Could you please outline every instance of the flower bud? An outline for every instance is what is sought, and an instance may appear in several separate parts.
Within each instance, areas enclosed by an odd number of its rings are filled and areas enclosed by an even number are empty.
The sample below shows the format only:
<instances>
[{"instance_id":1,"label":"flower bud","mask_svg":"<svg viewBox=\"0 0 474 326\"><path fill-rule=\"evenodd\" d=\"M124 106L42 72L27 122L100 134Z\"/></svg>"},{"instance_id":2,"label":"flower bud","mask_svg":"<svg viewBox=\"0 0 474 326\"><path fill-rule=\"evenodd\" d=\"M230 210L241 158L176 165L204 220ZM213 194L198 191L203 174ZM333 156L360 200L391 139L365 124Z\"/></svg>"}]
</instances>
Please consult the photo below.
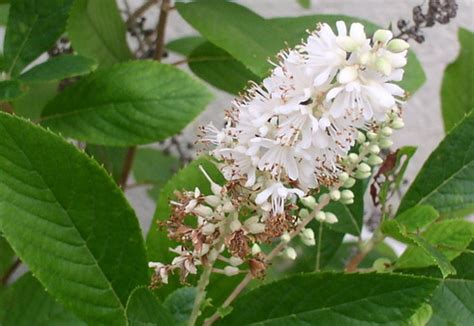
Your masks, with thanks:
<instances>
[{"instance_id":1,"label":"flower bud","mask_svg":"<svg viewBox=\"0 0 474 326\"><path fill-rule=\"evenodd\" d=\"M354 193L350 190L346 189L341 192L341 199L346 200L355 198L354 197Z\"/></svg>"},{"instance_id":2,"label":"flower bud","mask_svg":"<svg viewBox=\"0 0 474 326\"><path fill-rule=\"evenodd\" d=\"M336 201L337 201L341 198L341 194L339 190L335 189L330 191L330 196L331 200Z\"/></svg>"},{"instance_id":3,"label":"flower bud","mask_svg":"<svg viewBox=\"0 0 474 326\"><path fill-rule=\"evenodd\" d=\"M333 224L338 222L338 220L335 214L334 214L330 212L326 212L326 223Z\"/></svg>"},{"instance_id":4,"label":"flower bud","mask_svg":"<svg viewBox=\"0 0 474 326\"><path fill-rule=\"evenodd\" d=\"M205 255L209 252L210 248L209 244L204 243L203 245L202 243L201 249L199 253L199 254L201 257Z\"/></svg>"},{"instance_id":5,"label":"flower bud","mask_svg":"<svg viewBox=\"0 0 474 326\"><path fill-rule=\"evenodd\" d=\"M392 32L388 30L384 30L380 29L375 32L373 36L373 40L385 44L390 40L392 39L393 35L393 33Z\"/></svg>"},{"instance_id":6,"label":"flower bud","mask_svg":"<svg viewBox=\"0 0 474 326\"><path fill-rule=\"evenodd\" d=\"M387 127L382 128L381 130L381 134L386 137L388 137L392 135L393 131L390 127L387 126Z\"/></svg>"},{"instance_id":7,"label":"flower bud","mask_svg":"<svg viewBox=\"0 0 474 326\"><path fill-rule=\"evenodd\" d=\"M368 65L373 61L375 57L374 53L368 52L363 52L359 57L359 63L362 65Z\"/></svg>"},{"instance_id":8,"label":"flower bud","mask_svg":"<svg viewBox=\"0 0 474 326\"><path fill-rule=\"evenodd\" d=\"M368 149L370 153L375 154L379 154L380 152L380 147L378 145L374 144L372 145L370 145Z\"/></svg>"},{"instance_id":9,"label":"flower bud","mask_svg":"<svg viewBox=\"0 0 474 326\"><path fill-rule=\"evenodd\" d=\"M315 219L319 222L324 222L326 219L326 213L322 211L320 211L316 214Z\"/></svg>"},{"instance_id":10,"label":"flower bud","mask_svg":"<svg viewBox=\"0 0 474 326\"><path fill-rule=\"evenodd\" d=\"M376 133L372 131L368 131L366 135L369 140L373 140L377 138L377 134Z\"/></svg>"},{"instance_id":11,"label":"flower bud","mask_svg":"<svg viewBox=\"0 0 474 326\"><path fill-rule=\"evenodd\" d=\"M366 172L356 171L355 175L354 175L356 179L365 179L371 176L371 173L370 172Z\"/></svg>"},{"instance_id":12,"label":"flower bud","mask_svg":"<svg viewBox=\"0 0 474 326\"><path fill-rule=\"evenodd\" d=\"M224 272L226 276L233 276L238 274L239 273L239 269L237 267L231 266L227 266L224 268Z\"/></svg>"},{"instance_id":13,"label":"flower bud","mask_svg":"<svg viewBox=\"0 0 474 326\"><path fill-rule=\"evenodd\" d=\"M394 129L400 129L404 127L404 123L402 119L398 117L395 117L391 123L391 127Z\"/></svg>"},{"instance_id":14,"label":"flower bud","mask_svg":"<svg viewBox=\"0 0 474 326\"><path fill-rule=\"evenodd\" d=\"M340 202L345 205L349 205L354 203L354 199L341 199Z\"/></svg>"},{"instance_id":15,"label":"flower bud","mask_svg":"<svg viewBox=\"0 0 474 326\"><path fill-rule=\"evenodd\" d=\"M292 260L295 260L297 256L297 254L294 248L290 247L289 247L285 249L284 254L286 257Z\"/></svg>"},{"instance_id":16,"label":"flower bud","mask_svg":"<svg viewBox=\"0 0 474 326\"><path fill-rule=\"evenodd\" d=\"M356 67L352 66L342 68L337 76L337 78L338 82L342 84L346 84L355 80L358 76L358 70Z\"/></svg>"},{"instance_id":17,"label":"flower bud","mask_svg":"<svg viewBox=\"0 0 474 326\"><path fill-rule=\"evenodd\" d=\"M323 202L329 202L330 200L330 198L329 194L325 193L326 194L322 194L318 199L318 200L320 203Z\"/></svg>"},{"instance_id":18,"label":"flower bud","mask_svg":"<svg viewBox=\"0 0 474 326\"><path fill-rule=\"evenodd\" d=\"M221 202L220 197L219 197L215 195L209 195L204 198L204 201L208 204L213 207L217 207Z\"/></svg>"},{"instance_id":19,"label":"flower bud","mask_svg":"<svg viewBox=\"0 0 474 326\"><path fill-rule=\"evenodd\" d=\"M252 247L251 250L252 255L254 256L260 253L261 251L261 249L259 245L255 243Z\"/></svg>"},{"instance_id":20,"label":"flower bud","mask_svg":"<svg viewBox=\"0 0 474 326\"><path fill-rule=\"evenodd\" d=\"M363 173L371 172L371 167L365 163L361 162L363 163L360 163L357 167L357 171L359 171Z\"/></svg>"},{"instance_id":21,"label":"flower bud","mask_svg":"<svg viewBox=\"0 0 474 326\"><path fill-rule=\"evenodd\" d=\"M355 51L358 47L358 45L351 37L347 36L340 36L336 38L336 42L338 46L342 49L347 52L351 52Z\"/></svg>"},{"instance_id":22,"label":"flower bud","mask_svg":"<svg viewBox=\"0 0 474 326\"><path fill-rule=\"evenodd\" d=\"M339 181L344 183L345 181L349 179L349 176L347 172L343 172L339 174Z\"/></svg>"},{"instance_id":23,"label":"flower bud","mask_svg":"<svg viewBox=\"0 0 474 326\"><path fill-rule=\"evenodd\" d=\"M351 163L356 163L358 161L359 157L356 153L350 153L348 156L348 161Z\"/></svg>"},{"instance_id":24,"label":"flower bud","mask_svg":"<svg viewBox=\"0 0 474 326\"><path fill-rule=\"evenodd\" d=\"M306 219L310 214L308 210L304 208L302 208L301 210L300 208L299 215L302 219Z\"/></svg>"},{"instance_id":25,"label":"flower bud","mask_svg":"<svg viewBox=\"0 0 474 326\"><path fill-rule=\"evenodd\" d=\"M383 163L383 159L377 155L372 154L369 158L367 162L369 163L367 164L374 166L379 165Z\"/></svg>"},{"instance_id":26,"label":"flower bud","mask_svg":"<svg viewBox=\"0 0 474 326\"><path fill-rule=\"evenodd\" d=\"M204 225L201 230L204 235L210 235L214 233L216 228L216 225L212 223L208 223Z\"/></svg>"},{"instance_id":27,"label":"flower bud","mask_svg":"<svg viewBox=\"0 0 474 326\"><path fill-rule=\"evenodd\" d=\"M235 232L241 229L242 224L241 223L239 220L233 220L230 224L230 230L233 232Z\"/></svg>"},{"instance_id":28,"label":"flower bud","mask_svg":"<svg viewBox=\"0 0 474 326\"><path fill-rule=\"evenodd\" d=\"M194 213L197 215L204 217L208 217L212 215L213 214L213 210L209 207L204 205L198 205L193 209L193 213Z\"/></svg>"},{"instance_id":29,"label":"flower bud","mask_svg":"<svg viewBox=\"0 0 474 326\"><path fill-rule=\"evenodd\" d=\"M401 39L393 39L388 43L387 48L390 51L395 53L399 53L404 51L408 49L410 47L408 43L405 41Z\"/></svg>"},{"instance_id":30,"label":"flower bud","mask_svg":"<svg viewBox=\"0 0 474 326\"><path fill-rule=\"evenodd\" d=\"M376 272L383 272L387 270L391 265L391 261L389 259L385 258L377 258L379 259L375 260L372 266Z\"/></svg>"},{"instance_id":31,"label":"flower bud","mask_svg":"<svg viewBox=\"0 0 474 326\"><path fill-rule=\"evenodd\" d=\"M230 200L227 200L223 205L223 210L225 213L229 213L235 211L235 208Z\"/></svg>"},{"instance_id":32,"label":"flower bud","mask_svg":"<svg viewBox=\"0 0 474 326\"><path fill-rule=\"evenodd\" d=\"M303 243L308 246L314 246L315 244L315 237L314 232L312 229L308 228L301 230L300 236Z\"/></svg>"},{"instance_id":33,"label":"flower bud","mask_svg":"<svg viewBox=\"0 0 474 326\"><path fill-rule=\"evenodd\" d=\"M386 149L384 148L388 148L392 146L393 145L393 141L389 140L391 139L385 138L383 140L382 138L379 142L380 147Z\"/></svg>"},{"instance_id":34,"label":"flower bud","mask_svg":"<svg viewBox=\"0 0 474 326\"><path fill-rule=\"evenodd\" d=\"M255 234L263 233L265 230L265 224L261 223L254 223L250 225L249 224L248 230L250 233Z\"/></svg>"},{"instance_id":35,"label":"flower bud","mask_svg":"<svg viewBox=\"0 0 474 326\"><path fill-rule=\"evenodd\" d=\"M234 266L238 266L242 264L243 262L243 261L240 257L232 256L231 256L229 260L231 265Z\"/></svg>"},{"instance_id":36,"label":"flower bud","mask_svg":"<svg viewBox=\"0 0 474 326\"><path fill-rule=\"evenodd\" d=\"M382 57L380 57L376 60L375 65L375 67L378 71L387 76L392 72L392 67L389 61Z\"/></svg>"},{"instance_id":37,"label":"flower bud","mask_svg":"<svg viewBox=\"0 0 474 326\"><path fill-rule=\"evenodd\" d=\"M291 237L290 237L289 233L286 232L280 237L283 242L287 243L291 241Z\"/></svg>"},{"instance_id":38,"label":"flower bud","mask_svg":"<svg viewBox=\"0 0 474 326\"><path fill-rule=\"evenodd\" d=\"M307 207L311 209L313 209L315 208L317 203L316 204L316 199L312 196L307 196L302 198L301 197L301 202Z\"/></svg>"},{"instance_id":39,"label":"flower bud","mask_svg":"<svg viewBox=\"0 0 474 326\"><path fill-rule=\"evenodd\" d=\"M357 138L357 142L360 144L365 142L366 141L366 137L365 137L364 133L363 133L359 131L358 130Z\"/></svg>"},{"instance_id":40,"label":"flower bud","mask_svg":"<svg viewBox=\"0 0 474 326\"><path fill-rule=\"evenodd\" d=\"M343 185L345 188L349 188L353 187L356 181L354 178L350 178L346 180Z\"/></svg>"}]
</instances>

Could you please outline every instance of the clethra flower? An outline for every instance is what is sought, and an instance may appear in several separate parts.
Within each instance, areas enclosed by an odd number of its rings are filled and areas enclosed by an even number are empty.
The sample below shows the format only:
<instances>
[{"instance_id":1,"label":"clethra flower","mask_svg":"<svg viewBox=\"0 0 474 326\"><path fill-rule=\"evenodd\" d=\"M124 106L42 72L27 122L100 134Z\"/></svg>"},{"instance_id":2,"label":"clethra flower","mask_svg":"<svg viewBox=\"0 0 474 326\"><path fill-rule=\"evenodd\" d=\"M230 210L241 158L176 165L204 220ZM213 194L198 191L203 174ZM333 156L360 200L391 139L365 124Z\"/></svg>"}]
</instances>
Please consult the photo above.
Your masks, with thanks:
<instances>
[{"instance_id":1,"label":"clethra flower","mask_svg":"<svg viewBox=\"0 0 474 326\"><path fill-rule=\"evenodd\" d=\"M408 45L404 40L393 39L393 34L387 30L378 30L371 39L367 37L362 24L356 23L347 28L344 22L338 21L336 35L328 24L320 24L316 31L312 32L304 43L280 53L271 73L260 85L253 84L242 97L234 101L232 110L227 113L227 125L220 131L212 125L204 129L202 141L214 145L211 154L222 163L222 172L227 180L239 181L247 188L255 187L259 179L265 185L255 198L255 203L267 211L271 206L271 214L282 214L287 201L306 195L311 190L323 186L329 187L337 182L339 174L344 171L343 161L356 142L360 130L367 130L372 126L385 120L390 112L394 111L406 93L394 83L402 80Z\"/></svg>"}]
</instances>

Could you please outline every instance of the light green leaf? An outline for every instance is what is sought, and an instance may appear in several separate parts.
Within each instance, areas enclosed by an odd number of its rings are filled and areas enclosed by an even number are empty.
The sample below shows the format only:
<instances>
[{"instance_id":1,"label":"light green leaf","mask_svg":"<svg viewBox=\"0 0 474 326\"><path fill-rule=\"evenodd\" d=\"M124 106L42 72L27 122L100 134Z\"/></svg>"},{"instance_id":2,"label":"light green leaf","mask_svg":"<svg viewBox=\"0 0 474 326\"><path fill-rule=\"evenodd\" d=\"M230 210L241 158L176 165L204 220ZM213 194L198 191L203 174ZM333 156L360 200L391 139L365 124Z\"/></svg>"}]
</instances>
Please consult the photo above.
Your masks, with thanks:
<instances>
[{"instance_id":1,"label":"light green leaf","mask_svg":"<svg viewBox=\"0 0 474 326\"><path fill-rule=\"evenodd\" d=\"M154 294L146 287L139 287L132 292L128 301L126 309L126 314L128 321L128 325L132 326L161 325L171 326L175 324L172 316L169 311L160 304Z\"/></svg>"},{"instance_id":2,"label":"light green leaf","mask_svg":"<svg viewBox=\"0 0 474 326\"><path fill-rule=\"evenodd\" d=\"M188 58L188 64L192 72L202 79L206 81L217 88L233 94L237 94L245 88L251 80L258 82L260 78L247 69L243 64L236 60L225 51L215 46L211 43L205 42L192 51Z\"/></svg>"},{"instance_id":3,"label":"light green leaf","mask_svg":"<svg viewBox=\"0 0 474 326\"><path fill-rule=\"evenodd\" d=\"M271 66L267 61L268 57L276 55L281 49L285 47L285 38L279 31L269 24L266 23L265 19L244 7L232 2L217 0L204 0L198 2L182 3L180 2L176 3L176 8L182 17L212 43L226 51L235 58L240 61L254 73L259 76L265 76Z\"/></svg>"},{"instance_id":4,"label":"light green leaf","mask_svg":"<svg viewBox=\"0 0 474 326\"><path fill-rule=\"evenodd\" d=\"M149 143L162 140L180 131L202 111L209 102L211 97L206 88L183 71L171 66L152 61L135 61L120 64L107 68L103 68L83 78L72 86L68 88L46 106L42 114L43 124L69 137L95 144L114 146L126 146Z\"/></svg>"},{"instance_id":5,"label":"light green leaf","mask_svg":"<svg viewBox=\"0 0 474 326\"><path fill-rule=\"evenodd\" d=\"M425 303L426 304L423 304L411 318L409 324L412 326L425 326L431 318L433 311L430 305Z\"/></svg>"},{"instance_id":6,"label":"light green leaf","mask_svg":"<svg viewBox=\"0 0 474 326\"><path fill-rule=\"evenodd\" d=\"M178 325L184 325L189 318L192 311L197 290L195 287L183 287L176 290L169 295L164 302L163 305L168 311L170 311L177 326Z\"/></svg>"},{"instance_id":7,"label":"light green leaf","mask_svg":"<svg viewBox=\"0 0 474 326\"><path fill-rule=\"evenodd\" d=\"M429 297L440 282L431 279L408 276L385 274L336 274L324 273L322 274L305 274L295 276L260 287L237 299L233 305L234 309L231 314L215 324L228 326L249 324L268 325L310 325L316 323L320 325L403 325Z\"/></svg>"},{"instance_id":8,"label":"light green leaf","mask_svg":"<svg viewBox=\"0 0 474 326\"><path fill-rule=\"evenodd\" d=\"M297 0L297 1L303 8L308 9L311 7L311 0Z\"/></svg>"},{"instance_id":9,"label":"light green leaf","mask_svg":"<svg viewBox=\"0 0 474 326\"><path fill-rule=\"evenodd\" d=\"M56 81L52 82L36 83L28 85L27 91L20 97L12 101L12 103L15 113L16 114L29 119L35 120L35 121L39 119L42 111L46 104L57 95L58 91L59 82Z\"/></svg>"},{"instance_id":10,"label":"light green leaf","mask_svg":"<svg viewBox=\"0 0 474 326\"><path fill-rule=\"evenodd\" d=\"M419 238L423 238L425 242L435 249L449 260L452 260L461 254L466 247L470 244L474 234L474 223L460 219L451 219L432 224ZM432 265L433 261L428 252L422 248L413 246L409 246L399 259L396 265L400 268L411 268L424 267Z\"/></svg>"},{"instance_id":11,"label":"light green leaf","mask_svg":"<svg viewBox=\"0 0 474 326\"><path fill-rule=\"evenodd\" d=\"M472 72L474 65L474 33L461 27L458 32L458 36L461 47L460 53L456 60L445 69L441 90L442 110L444 123L444 127L446 132L450 131L458 122L462 120L465 115L474 108L474 80Z\"/></svg>"},{"instance_id":12,"label":"light green leaf","mask_svg":"<svg viewBox=\"0 0 474 326\"><path fill-rule=\"evenodd\" d=\"M0 81L0 101L10 101L20 97L24 95L25 87L25 86L21 84L22 83L17 80L7 80L3 81Z\"/></svg>"},{"instance_id":13,"label":"light green leaf","mask_svg":"<svg viewBox=\"0 0 474 326\"><path fill-rule=\"evenodd\" d=\"M398 214L416 205L423 204L431 205L440 213L442 217L459 217L474 212L474 115L472 112L461 122L454 128L453 128L425 162L419 173L400 203Z\"/></svg>"},{"instance_id":14,"label":"light green leaf","mask_svg":"<svg viewBox=\"0 0 474 326\"><path fill-rule=\"evenodd\" d=\"M416 232L420 229L427 226L433 222L439 217L439 213L431 206L427 205L420 205L409 209L395 218L397 222L405 226L407 232Z\"/></svg>"},{"instance_id":15,"label":"light green leaf","mask_svg":"<svg viewBox=\"0 0 474 326\"><path fill-rule=\"evenodd\" d=\"M177 39L173 40L166 44L166 48L169 50L185 56L189 56L193 50L197 48L199 46L207 42L206 39L200 36L187 36Z\"/></svg>"},{"instance_id":16,"label":"light green leaf","mask_svg":"<svg viewBox=\"0 0 474 326\"><path fill-rule=\"evenodd\" d=\"M179 159L169 154L166 154L161 151L149 148L140 148L136 152L132 170L135 181L139 184L149 184L153 187L149 190L149 194L155 201L157 198L160 190L173 175L179 170L180 164Z\"/></svg>"},{"instance_id":17,"label":"light green leaf","mask_svg":"<svg viewBox=\"0 0 474 326\"><path fill-rule=\"evenodd\" d=\"M53 296L87 322L109 324L125 324L125 304L131 291L138 285L146 285L149 281L146 255L138 222L133 211L120 190L102 168L61 137L17 117L0 113L0 229L16 253Z\"/></svg>"},{"instance_id":18,"label":"light green leaf","mask_svg":"<svg viewBox=\"0 0 474 326\"><path fill-rule=\"evenodd\" d=\"M19 74L23 68L52 46L64 31L69 11L72 4L73 0L16 0L11 4L10 8L4 48L5 66L9 74L15 76Z\"/></svg>"},{"instance_id":19,"label":"light green leaf","mask_svg":"<svg viewBox=\"0 0 474 326\"><path fill-rule=\"evenodd\" d=\"M24 82L44 82L61 80L67 78L88 74L97 68L97 65L94 60L78 55L64 55L52 58L45 62L32 68L21 75L19 79Z\"/></svg>"},{"instance_id":20,"label":"light green leaf","mask_svg":"<svg viewBox=\"0 0 474 326\"><path fill-rule=\"evenodd\" d=\"M67 32L73 47L76 52L82 55L96 60L100 66L109 66L116 63L129 60L133 58L126 41L126 27L121 17L115 0L102 0L98 1L90 0L76 0L71 11L67 27Z\"/></svg>"},{"instance_id":21,"label":"light green leaf","mask_svg":"<svg viewBox=\"0 0 474 326\"><path fill-rule=\"evenodd\" d=\"M33 325L38 326L87 325L78 319L74 314L67 310L46 292L39 282L28 272L0 294L0 323L5 326L28 326Z\"/></svg>"}]
</instances>

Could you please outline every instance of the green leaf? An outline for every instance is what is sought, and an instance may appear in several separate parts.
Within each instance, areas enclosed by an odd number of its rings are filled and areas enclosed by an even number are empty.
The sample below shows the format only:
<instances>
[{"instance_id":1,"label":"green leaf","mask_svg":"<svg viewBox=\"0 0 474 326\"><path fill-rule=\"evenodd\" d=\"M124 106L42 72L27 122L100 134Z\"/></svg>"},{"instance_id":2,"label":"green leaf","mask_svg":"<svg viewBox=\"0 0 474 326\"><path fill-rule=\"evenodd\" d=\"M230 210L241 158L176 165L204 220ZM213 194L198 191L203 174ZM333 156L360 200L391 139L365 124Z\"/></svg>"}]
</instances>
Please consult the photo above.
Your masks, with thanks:
<instances>
[{"instance_id":1,"label":"green leaf","mask_svg":"<svg viewBox=\"0 0 474 326\"><path fill-rule=\"evenodd\" d=\"M0 25L2 26L6 26L8 21L8 17L9 13L10 5L6 3L2 3L2 1L0 1Z\"/></svg>"},{"instance_id":2,"label":"green leaf","mask_svg":"<svg viewBox=\"0 0 474 326\"><path fill-rule=\"evenodd\" d=\"M59 82L56 81L54 82L34 83L29 85L27 91L20 97L12 101L12 106L13 104L15 114L19 115L26 118L34 120L38 120L40 116L43 109L49 101L55 97L58 92L58 88Z\"/></svg>"},{"instance_id":3,"label":"green leaf","mask_svg":"<svg viewBox=\"0 0 474 326\"><path fill-rule=\"evenodd\" d=\"M442 217L459 217L474 212L474 114L470 113L465 119L449 132L445 138L431 154L424 164L418 175L401 201L397 215L411 207L421 204L427 204L432 206L439 211Z\"/></svg>"},{"instance_id":4,"label":"green leaf","mask_svg":"<svg viewBox=\"0 0 474 326\"><path fill-rule=\"evenodd\" d=\"M172 66L152 61L135 61L100 69L85 77L67 89L47 105L42 114L43 124L69 137L95 144L114 146L126 146L149 143L162 140L180 131L202 111L212 98L205 87L191 78L184 72Z\"/></svg>"},{"instance_id":5,"label":"green leaf","mask_svg":"<svg viewBox=\"0 0 474 326\"><path fill-rule=\"evenodd\" d=\"M303 8L308 9L311 7L311 0L297 0L297 1Z\"/></svg>"},{"instance_id":6,"label":"green leaf","mask_svg":"<svg viewBox=\"0 0 474 326\"><path fill-rule=\"evenodd\" d=\"M174 325L173 318L169 311L162 306L152 292L147 287L139 287L132 292L128 301L126 309L126 314L128 322L128 325L133 326L158 325L163 325L170 326Z\"/></svg>"},{"instance_id":7,"label":"green leaf","mask_svg":"<svg viewBox=\"0 0 474 326\"><path fill-rule=\"evenodd\" d=\"M427 226L433 222L439 217L439 213L431 206L427 205L420 205L409 209L395 218L397 222L405 226L407 232L416 232L420 229Z\"/></svg>"},{"instance_id":8,"label":"green leaf","mask_svg":"<svg viewBox=\"0 0 474 326\"><path fill-rule=\"evenodd\" d=\"M245 88L251 80L258 82L260 78L247 69L243 64L236 60L225 51L215 46L212 43L206 42L194 49L188 57L189 67L194 74L217 88L233 94L237 94Z\"/></svg>"},{"instance_id":9,"label":"green leaf","mask_svg":"<svg viewBox=\"0 0 474 326\"><path fill-rule=\"evenodd\" d=\"M176 325L185 325L191 314L193 307L195 298L197 291L195 287L183 287L176 290L169 295L164 302L163 305L172 315Z\"/></svg>"},{"instance_id":10,"label":"green leaf","mask_svg":"<svg viewBox=\"0 0 474 326\"><path fill-rule=\"evenodd\" d=\"M24 93L24 85L23 85L17 80L7 80L3 81L0 81L0 101L10 101L20 97L25 94Z\"/></svg>"},{"instance_id":11,"label":"green leaf","mask_svg":"<svg viewBox=\"0 0 474 326\"><path fill-rule=\"evenodd\" d=\"M420 307L417 311L410 319L409 324L412 326L425 326L431 318L433 311L430 305L425 303Z\"/></svg>"},{"instance_id":12,"label":"green leaf","mask_svg":"<svg viewBox=\"0 0 474 326\"><path fill-rule=\"evenodd\" d=\"M166 48L169 50L185 56L189 56L193 50L204 43L206 43L206 39L200 36L186 36L188 37L184 37L170 41L167 45L166 43Z\"/></svg>"},{"instance_id":13,"label":"green leaf","mask_svg":"<svg viewBox=\"0 0 474 326\"><path fill-rule=\"evenodd\" d=\"M474 79L472 75L472 71L474 62L474 33L461 27L458 32L458 36L461 47L460 53L456 60L445 69L441 90L442 110L444 123L444 127L446 132L450 131L458 122L462 120L465 115L474 108Z\"/></svg>"},{"instance_id":14,"label":"green leaf","mask_svg":"<svg viewBox=\"0 0 474 326\"><path fill-rule=\"evenodd\" d=\"M432 308L433 313L428 325L470 325L474 323L474 242L472 242L468 250L470 251L464 253L452 261L453 266L457 269L457 274L443 280L434 293L429 303ZM424 275L436 278L441 278L440 272L435 268L429 267L425 268L404 270L401 272L419 275Z\"/></svg>"},{"instance_id":15,"label":"green leaf","mask_svg":"<svg viewBox=\"0 0 474 326\"><path fill-rule=\"evenodd\" d=\"M137 285L143 285L149 282L146 255L138 222L133 211L120 190L102 168L61 137L17 117L0 113L0 229L16 253L54 297L86 321L93 323L116 324L125 324L124 307L130 293Z\"/></svg>"},{"instance_id":16,"label":"green leaf","mask_svg":"<svg viewBox=\"0 0 474 326\"><path fill-rule=\"evenodd\" d=\"M151 148L139 148L136 153L132 169L132 171L135 181L139 184L151 184L152 188L148 192L152 199L156 200L161 189L166 183L176 172L180 168L180 163L179 159L173 156Z\"/></svg>"},{"instance_id":17,"label":"green leaf","mask_svg":"<svg viewBox=\"0 0 474 326\"><path fill-rule=\"evenodd\" d=\"M474 223L460 219L451 219L432 224L421 236L423 237L424 241L434 248L440 253L445 256L448 260L452 260L461 254L464 249L470 244L474 236ZM429 266L433 264L433 261L426 251L419 247L409 246L399 259L396 265L400 268L412 268Z\"/></svg>"},{"instance_id":18,"label":"green leaf","mask_svg":"<svg viewBox=\"0 0 474 326\"><path fill-rule=\"evenodd\" d=\"M133 58L126 41L126 27L121 17L115 0L103 0L99 1L89 0L76 0L71 11L67 27L67 32L73 47L76 52L82 55L96 60L100 66L110 66L116 63L129 60Z\"/></svg>"},{"instance_id":19,"label":"green leaf","mask_svg":"<svg viewBox=\"0 0 474 326\"><path fill-rule=\"evenodd\" d=\"M1 234L0 237L0 278L5 275L5 274L10 268L14 262L15 254L6 240Z\"/></svg>"},{"instance_id":20,"label":"green leaf","mask_svg":"<svg viewBox=\"0 0 474 326\"><path fill-rule=\"evenodd\" d=\"M312 324L329 325L399 325L408 320L429 297L439 283L435 280L410 276L383 274L336 274L325 273L321 274L305 274L295 276L260 287L239 298L235 301L233 313L215 324L228 326L249 324L268 325L308 325Z\"/></svg>"},{"instance_id":21,"label":"green leaf","mask_svg":"<svg viewBox=\"0 0 474 326\"><path fill-rule=\"evenodd\" d=\"M106 169L110 174L114 180L118 185L121 180L123 168L126 156L128 151L127 148L96 145L88 144L85 150L86 153L94 159Z\"/></svg>"},{"instance_id":22,"label":"green leaf","mask_svg":"<svg viewBox=\"0 0 474 326\"><path fill-rule=\"evenodd\" d=\"M205 157L202 157L189 164L173 176L161 190L157 201L157 205L151 226L146 238L146 246L148 250L148 257L150 261L171 262L175 255L169 251L170 246L173 248L179 244L168 239L166 230L159 229L158 223L169 218L171 213L169 201L175 198L174 192L184 190L193 190L198 186L202 194L211 194L210 184L199 169L200 164L212 178L215 182L223 184L223 178L215 164ZM166 297L166 294L176 289L179 285L177 274L170 278L168 285L159 289L160 298Z\"/></svg>"},{"instance_id":23,"label":"green leaf","mask_svg":"<svg viewBox=\"0 0 474 326\"><path fill-rule=\"evenodd\" d=\"M28 272L0 294L0 323L5 326L17 326L42 325L46 326L57 325L86 325L86 323L82 322L73 314L58 303L48 294L37 280Z\"/></svg>"},{"instance_id":24,"label":"green leaf","mask_svg":"<svg viewBox=\"0 0 474 326\"><path fill-rule=\"evenodd\" d=\"M176 3L176 7L182 17L197 30L208 40L215 45L223 49L235 58L243 63L247 68L258 76L265 76L271 66L267 61L268 57L276 55L281 49L285 47L284 36L270 24L266 23L265 19L244 7L232 2L217 0L204 0L198 2L182 3L180 2Z\"/></svg>"},{"instance_id":25,"label":"green leaf","mask_svg":"<svg viewBox=\"0 0 474 326\"><path fill-rule=\"evenodd\" d=\"M94 60L78 55L62 55L50 59L43 63L34 67L21 75L19 79L24 82L40 82L55 81L77 76L85 75L91 72L97 68L97 65Z\"/></svg>"},{"instance_id":26,"label":"green leaf","mask_svg":"<svg viewBox=\"0 0 474 326\"><path fill-rule=\"evenodd\" d=\"M11 3L10 9L4 47L5 64L8 74L15 76L19 74L22 69L44 52L51 48L64 31L69 11L72 4L73 0L17 0Z\"/></svg>"}]
</instances>

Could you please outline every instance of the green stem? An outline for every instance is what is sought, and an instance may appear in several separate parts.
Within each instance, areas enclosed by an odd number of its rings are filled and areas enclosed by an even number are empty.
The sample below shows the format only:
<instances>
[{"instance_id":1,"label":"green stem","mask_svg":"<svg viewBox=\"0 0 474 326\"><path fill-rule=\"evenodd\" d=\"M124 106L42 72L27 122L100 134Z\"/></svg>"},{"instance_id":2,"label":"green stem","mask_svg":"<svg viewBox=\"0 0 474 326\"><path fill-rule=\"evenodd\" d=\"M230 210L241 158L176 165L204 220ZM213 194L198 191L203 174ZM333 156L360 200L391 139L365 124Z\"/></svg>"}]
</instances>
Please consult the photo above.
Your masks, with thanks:
<instances>
[{"instance_id":1,"label":"green stem","mask_svg":"<svg viewBox=\"0 0 474 326\"><path fill-rule=\"evenodd\" d=\"M200 277L197 287L197 292L194 303L193 309L190 317L188 321L188 326L194 326L200 314L201 307L206 297L206 290L212 271L215 260L209 262L204 268L203 272Z\"/></svg>"},{"instance_id":2,"label":"green stem","mask_svg":"<svg viewBox=\"0 0 474 326\"><path fill-rule=\"evenodd\" d=\"M322 238L323 228L323 224L324 223L320 222L318 233L317 248L316 262L316 266L315 270L316 272L320 271L320 260L321 254Z\"/></svg>"}]
</instances>

